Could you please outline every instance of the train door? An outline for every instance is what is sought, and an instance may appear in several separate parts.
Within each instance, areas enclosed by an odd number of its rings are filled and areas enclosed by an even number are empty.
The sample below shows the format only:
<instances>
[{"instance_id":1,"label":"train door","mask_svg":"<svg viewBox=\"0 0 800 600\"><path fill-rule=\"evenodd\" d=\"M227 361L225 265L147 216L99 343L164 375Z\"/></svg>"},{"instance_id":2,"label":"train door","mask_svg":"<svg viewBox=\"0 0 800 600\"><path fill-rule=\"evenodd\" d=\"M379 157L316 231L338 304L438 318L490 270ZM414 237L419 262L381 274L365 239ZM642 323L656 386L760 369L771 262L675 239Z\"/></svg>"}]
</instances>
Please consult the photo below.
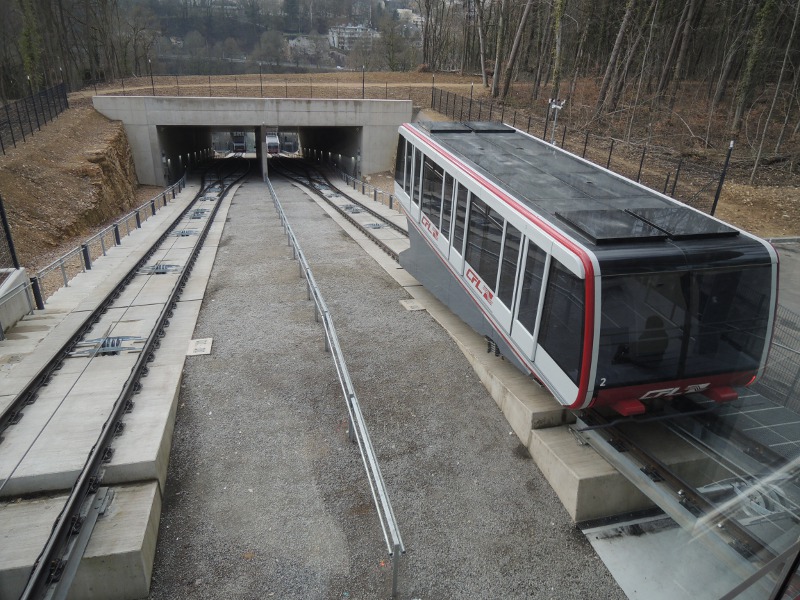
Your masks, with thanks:
<instances>
[{"instance_id":1,"label":"train door","mask_svg":"<svg viewBox=\"0 0 800 600\"><path fill-rule=\"evenodd\" d=\"M552 243L537 231L532 231L524 239L519 275L517 279L517 287L515 304L511 329L511 337L514 342L522 351L526 358L534 361L535 355L535 342L544 300L544 282L549 266Z\"/></svg>"},{"instance_id":2,"label":"train door","mask_svg":"<svg viewBox=\"0 0 800 600\"><path fill-rule=\"evenodd\" d=\"M470 193L463 184L456 182L454 190L454 195L453 200L454 206L452 224L451 247L449 253L449 261L458 274L463 273L464 263L464 257L465 225Z\"/></svg>"}]
</instances>

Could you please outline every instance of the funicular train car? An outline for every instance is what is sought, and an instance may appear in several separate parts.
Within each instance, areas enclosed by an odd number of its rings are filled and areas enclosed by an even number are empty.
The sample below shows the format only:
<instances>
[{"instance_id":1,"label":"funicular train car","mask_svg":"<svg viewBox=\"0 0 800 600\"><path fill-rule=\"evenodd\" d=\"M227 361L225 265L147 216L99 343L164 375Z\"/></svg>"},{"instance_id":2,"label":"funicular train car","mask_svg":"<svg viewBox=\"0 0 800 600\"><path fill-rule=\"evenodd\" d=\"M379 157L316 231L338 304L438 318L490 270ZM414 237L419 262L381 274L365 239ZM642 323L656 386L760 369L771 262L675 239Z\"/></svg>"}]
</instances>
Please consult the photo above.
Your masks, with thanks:
<instances>
[{"instance_id":1,"label":"funicular train car","mask_svg":"<svg viewBox=\"0 0 800 600\"><path fill-rule=\"evenodd\" d=\"M266 143L266 150L269 155L276 155L281 152L280 141L277 132L267 132L265 141Z\"/></svg>"},{"instance_id":2,"label":"funicular train car","mask_svg":"<svg viewBox=\"0 0 800 600\"><path fill-rule=\"evenodd\" d=\"M403 266L518 367L545 385L560 403L572 409L607 406L626 416L643 413L649 400L699 392L720 403L737 398L735 387L749 385L764 371L777 301L777 254L769 243L520 131L497 123L419 123L400 126L395 191L407 216L412 247L400 255Z\"/></svg>"}]
</instances>

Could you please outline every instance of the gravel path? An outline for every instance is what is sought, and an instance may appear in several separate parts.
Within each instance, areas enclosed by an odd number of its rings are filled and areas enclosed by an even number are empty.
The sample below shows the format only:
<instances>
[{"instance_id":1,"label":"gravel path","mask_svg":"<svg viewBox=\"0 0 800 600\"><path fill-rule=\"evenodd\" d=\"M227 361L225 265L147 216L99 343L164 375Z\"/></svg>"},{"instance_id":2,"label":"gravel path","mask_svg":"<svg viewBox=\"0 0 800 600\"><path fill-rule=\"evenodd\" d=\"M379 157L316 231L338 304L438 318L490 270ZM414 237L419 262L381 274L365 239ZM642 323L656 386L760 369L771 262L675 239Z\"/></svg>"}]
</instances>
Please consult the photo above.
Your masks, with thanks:
<instances>
[{"instance_id":1,"label":"gravel path","mask_svg":"<svg viewBox=\"0 0 800 600\"><path fill-rule=\"evenodd\" d=\"M264 185L253 179L239 189L233 202L194 337L214 337L213 354L188 359L180 398L150 598L389 598L391 568L357 448L348 441L345 405L330 356L323 351L323 329L313 320L313 309ZM399 598L625 598L610 575L569 517L457 347L425 311L407 312L398 301L409 296L305 194L279 180L275 187L331 311L408 551L401 559Z\"/></svg>"}]
</instances>

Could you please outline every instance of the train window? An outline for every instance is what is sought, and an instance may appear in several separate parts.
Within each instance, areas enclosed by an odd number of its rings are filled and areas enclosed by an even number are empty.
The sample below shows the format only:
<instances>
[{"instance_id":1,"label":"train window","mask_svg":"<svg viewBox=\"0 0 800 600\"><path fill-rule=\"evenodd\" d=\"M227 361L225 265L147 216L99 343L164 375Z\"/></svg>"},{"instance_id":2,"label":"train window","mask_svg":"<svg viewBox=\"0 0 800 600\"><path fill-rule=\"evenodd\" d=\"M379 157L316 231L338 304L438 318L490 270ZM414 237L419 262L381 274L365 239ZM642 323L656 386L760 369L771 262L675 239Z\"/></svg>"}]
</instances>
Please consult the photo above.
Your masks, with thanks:
<instances>
[{"instance_id":1,"label":"train window","mask_svg":"<svg viewBox=\"0 0 800 600\"><path fill-rule=\"evenodd\" d=\"M670 380L678 378L683 334L682 330L686 312L687 273L673 273L652 274L603 278L601 289L601 330L599 339L597 377L602 387L612 387L661 380Z\"/></svg>"},{"instance_id":2,"label":"train window","mask_svg":"<svg viewBox=\"0 0 800 600\"><path fill-rule=\"evenodd\" d=\"M419 149L414 149L414 154L413 183L411 195L411 200L418 206L420 205L421 191L421 164L423 156Z\"/></svg>"},{"instance_id":3,"label":"train window","mask_svg":"<svg viewBox=\"0 0 800 600\"><path fill-rule=\"evenodd\" d=\"M447 239L449 239L450 235L453 195L455 183L453 177L445 172L443 200L442 207L441 233Z\"/></svg>"},{"instance_id":4,"label":"train window","mask_svg":"<svg viewBox=\"0 0 800 600\"><path fill-rule=\"evenodd\" d=\"M499 281L498 286L498 295L501 300L506 306L511 307L512 302L520 251L521 234L519 230L509 223L507 223L502 253L502 257Z\"/></svg>"},{"instance_id":5,"label":"train window","mask_svg":"<svg viewBox=\"0 0 800 600\"><path fill-rule=\"evenodd\" d=\"M531 335L535 330L535 325L545 265L547 256L546 252L529 240L525 264L525 268L520 296L518 314L517 319Z\"/></svg>"},{"instance_id":6,"label":"train window","mask_svg":"<svg viewBox=\"0 0 800 600\"><path fill-rule=\"evenodd\" d=\"M422 200L421 207L422 211L430 220L437 229L440 229L441 208L443 181L443 169L438 165L429 157L425 157L423 167Z\"/></svg>"},{"instance_id":7,"label":"train window","mask_svg":"<svg viewBox=\"0 0 800 600\"><path fill-rule=\"evenodd\" d=\"M459 254L463 254L463 245L465 226L467 208L469 193L466 187L458 183L456 194L456 220L454 230L454 234L453 247Z\"/></svg>"},{"instance_id":8,"label":"train window","mask_svg":"<svg viewBox=\"0 0 800 600\"><path fill-rule=\"evenodd\" d=\"M597 377L610 387L638 384L729 372L754 371L758 368L766 339L769 315L771 268L767 266L740 270L679 272L604 278L602 285L601 327Z\"/></svg>"},{"instance_id":9,"label":"train window","mask_svg":"<svg viewBox=\"0 0 800 600\"><path fill-rule=\"evenodd\" d=\"M399 139L396 153L395 180L399 186L404 187L404 171L406 163L406 150L407 142L403 137L399 137Z\"/></svg>"},{"instance_id":10,"label":"train window","mask_svg":"<svg viewBox=\"0 0 800 600\"><path fill-rule=\"evenodd\" d=\"M693 300L696 304L691 312L690 341L682 375L687 376L734 371L753 371L758 369L764 348L769 317L771 273L771 266L739 270L721 271L697 271L692 275Z\"/></svg>"},{"instance_id":11,"label":"train window","mask_svg":"<svg viewBox=\"0 0 800 600\"><path fill-rule=\"evenodd\" d=\"M405 174L403 188L405 192L410 198L411 194L412 180L412 173L413 155L414 149L410 142L406 141L405 162Z\"/></svg>"},{"instance_id":12,"label":"train window","mask_svg":"<svg viewBox=\"0 0 800 600\"><path fill-rule=\"evenodd\" d=\"M503 227L503 218L489 207L481 200L473 195L469 211L465 258L468 263L472 266L486 285L492 289L496 289Z\"/></svg>"},{"instance_id":13,"label":"train window","mask_svg":"<svg viewBox=\"0 0 800 600\"><path fill-rule=\"evenodd\" d=\"M556 260L552 260L548 277L539 336L539 343L542 347L577 386L579 380L582 354L584 318L584 282Z\"/></svg>"}]
</instances>

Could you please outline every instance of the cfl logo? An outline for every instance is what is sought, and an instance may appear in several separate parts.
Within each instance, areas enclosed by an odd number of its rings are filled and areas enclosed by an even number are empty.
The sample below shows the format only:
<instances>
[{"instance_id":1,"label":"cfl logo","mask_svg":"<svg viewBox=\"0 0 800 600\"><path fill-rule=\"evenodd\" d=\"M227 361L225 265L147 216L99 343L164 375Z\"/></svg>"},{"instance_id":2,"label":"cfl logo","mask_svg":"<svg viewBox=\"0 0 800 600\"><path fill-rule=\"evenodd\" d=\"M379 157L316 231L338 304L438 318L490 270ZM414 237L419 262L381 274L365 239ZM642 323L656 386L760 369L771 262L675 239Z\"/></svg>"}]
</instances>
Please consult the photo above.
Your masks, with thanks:
<instances>
[{"instance_id":1,"label":"cfl logo","mask_svg":"<svg viewBox=\"0 0 800 600\"><path fill-rule=\"evenodd\" d=\"M704 383L702 384L694 384L684 387L686 388L676 387L668 388L657 390L651 390L639 398L643 400L669 397L681 394L701 392L709 388L710 383Z\"/></svg>"},{"instance_id":2,"label":"cfl logo","mask_svg":"<svg viewBox=\"0 0 800 600\"><path fill-rule=\"evenodd\" d=\"M439 235L439 231L435 228L427 216L423 215L421 220L421 224L428 230L435 240L438 240Z\"/></svg>"},{"instance_id":3,"label":"cfl logo","mask_svg":"<svg viewBox=\"0 0 800 600\"><path fill-rule=\"evenodd\" d=\"M486 287L476 273L470 267L466 273L466 277L468 281L474 285L478 292L482 294L487 303L491 305L493 300L493 294L491 290Z\"/></svg>"}]
</instances>

